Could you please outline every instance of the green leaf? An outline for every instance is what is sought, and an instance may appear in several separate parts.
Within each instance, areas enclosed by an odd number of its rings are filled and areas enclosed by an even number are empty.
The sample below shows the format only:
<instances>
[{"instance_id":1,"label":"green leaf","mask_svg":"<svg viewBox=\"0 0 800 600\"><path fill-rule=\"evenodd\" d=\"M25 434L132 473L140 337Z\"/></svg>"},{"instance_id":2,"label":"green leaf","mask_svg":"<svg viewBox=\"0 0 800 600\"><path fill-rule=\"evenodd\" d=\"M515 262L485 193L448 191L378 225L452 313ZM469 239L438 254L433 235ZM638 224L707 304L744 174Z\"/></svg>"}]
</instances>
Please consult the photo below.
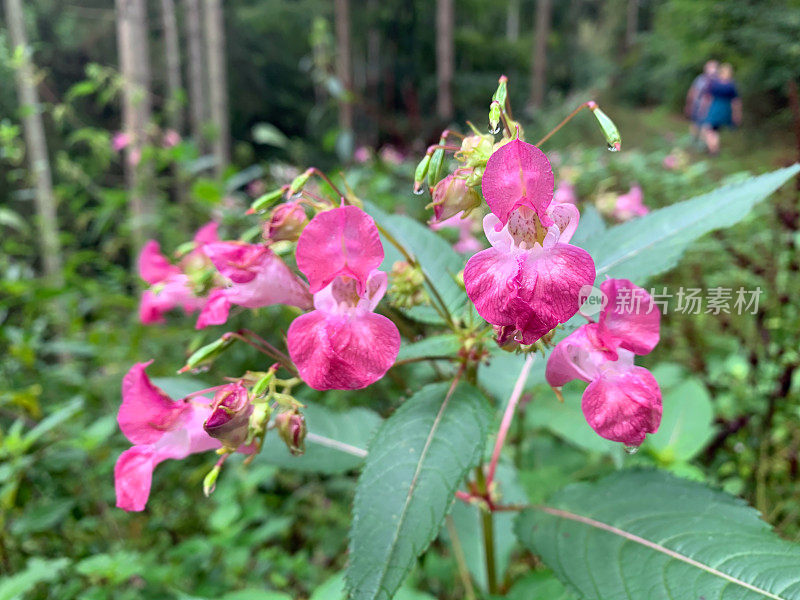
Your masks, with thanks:
<instances>
[{"instance_id":1,"label":"green leaf","mask_svg":"<svg viewBox=\"0 0 800 600\"><path fill-rule=\"evenodd\" d=\"M604 234L590 238L585 243L584 248L595 258L598 280L604 280L606 276L626 278L641 284L648 278L672 268L692 242L710 231L734 225L743 219L755 205L767 197L800 171L798 164L749 179L744 182L719 188L713 192L654 211L643 217L610 228Z\"/></svg>"},{"instance_id":2,"label":"green leaf","mask_svg":"<svg viewBox=\"0 0 800 600\"><path fill-rule=\"evenodd\" d=\"M464 267L464 259L452 248L448 242L422 223L403 215L390 215L373 205L365 202L365 208L378 224L391 234L420 264L429 281L432 282L451 314L461 314L467 305L468 299L465 292L456 282L455 277ZM389 270L393 262L401 258L388 241L384 238L383 242L386 255L382 269ZM416 307L407 313L414 319L421 314L420 320L430 323L432 307Z\"/></svg>"},{"instance_id":3,"label":"green leaf","mask_svg":"<svg viewBox=\"0 0 800 600\"><path fill-rule=\"evenodd\" d=\"M569 592L551 571L538 571L528 574L516 581L505 597L509 600L574 600L575 596Z\"/></svg>"},{"instance_id":4,"label":"green leaf","mask_svg":"<svg viewBox=\"0 0 800 600\"><path fill-rule=\"evenodd\" d=\"M275 431L269 432L258 459L284 468L309 472L317 472L331 474L344 472L358 468L364 460L368 443L381 421L380 417L374 412L365 408L353 408L346 411L335 411L318 404L308 403L303 411L309 432L305 440L306 452L301 456L292 456Z\"/></svg>"},{"instance_id":5,"label":"green leaf","mask_svg":"<svg viewBox=\"0 0 800 600\"><path fill-rule=\"evenodd\" d=\"M400 350L397 359L398 362L417 358L439 356L451 356L456 354L460 348L460 343L458 337L452 334L445 334L447 335L434 336L426 338L418 342L403 345Z\"/></svg>"},{"instance_id":6,"label":"green leaf","mask_svg":"<svg viewBox=\"0 0 800 600\"><path fill-rule=\"evenodd\" d=\"M244 589L230 592L218 597L218 600L292 600L291 596L287 594L279 592L263 590L254 588Z\"/></svg>"},{"instance_id":7,"label":"green leaf","mask_svg":"<svg viewBox=\"0 0 800 600\"><path fill-rule=\"evenodd\" d=\"M713 408L710 396L706 388L700 380L684 372L681 380L672 380L666 370L674 371L673 365L663 365L652 370L662 390L663 408L662 420L658 432L647 437L644 447L653 452L660 461L667 463L691 460L704 448L714 435L713 420Z\"/></svg>"},{"instance_id":8,"label":"green leaf","mask_svg":"<svg viewBox=\"0 0 800 600\"><path fill-rule=\"evenodd\" d=\"M48 560L34 557L30 559L27 564L25 570L17 574L6 577L0 582L0 600L19 600L24 593L32 589L40 582L52 581L58 578L59 574L69 563L69 559L63 558Z\"/></svg>"},{"instance_id":9,"label":"green leaf","mask_svg":"<svg viewBox=\"0 0 800 600\"><path fill-rule=\"evenodd\" d=\"M554 496L549 505L527 510L518 517L516 532L521 541L585 600L622 600L663 599L800 600L800 546L779 539L754 509L735 497L659 471L621 471L594 483L582 483L569 486Z\"/></svg>"},{"instance_id":10,"label":"green leaf","mask_svg":"<svg viewBox=\"0 0 800 600\"><path fill-rule=\"evenodd\" d=\"M418 556L423 552L438 533L445 516L452 504L454 493L470 468L481 460L491 414L487 399L473 387L462 383L449 395L449 383L437 383L424 387L407 401L381 426L370 445L370 451L356 490L350 539L350 562L346 575L347 586L351 600L391 599Z\"/></svg>"},{"instance_id":11,"label":"green leaf","mask_svg":"<svg viewBox=\"0 0 800 600\"><path fill-rule=\"evenodd\" d=\"M252 131L253 140L258 144L269 145L280 148L285 148L289 141L285 134L272 124L262 122L253 126Z\"/></svg>"},{"instance_id":12,"label":"green leaf","mask_svg":"<svg viewBox=\"0 0 800 600\"><path fill-rule=\"evenodd\" d=\"M345 582L344 573L337 573L326 581L313 592L309 600L346 600L345 591ZM415 590L405 586L398 590L394 597L394 600L434 600L434 597L426 593Z\"/></svg>"}]
</instances>

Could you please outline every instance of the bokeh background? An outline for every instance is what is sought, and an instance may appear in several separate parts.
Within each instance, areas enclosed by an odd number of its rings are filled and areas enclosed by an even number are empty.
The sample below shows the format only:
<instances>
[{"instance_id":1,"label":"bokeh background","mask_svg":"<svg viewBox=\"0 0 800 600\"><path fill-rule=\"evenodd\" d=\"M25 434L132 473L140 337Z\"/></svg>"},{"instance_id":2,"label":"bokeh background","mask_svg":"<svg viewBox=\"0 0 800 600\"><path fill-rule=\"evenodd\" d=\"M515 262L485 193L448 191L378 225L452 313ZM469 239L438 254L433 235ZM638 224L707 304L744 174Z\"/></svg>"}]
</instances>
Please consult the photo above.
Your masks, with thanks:
<instances>
[{"instance_id":1,"label":"bokeh background","mask_svg":"<svg viewBox=\"0 0 800 600\"><path fill-rule=\"evenodd\" d=\"M141 240L154 236L169 253L211 217L231 236L252 225L242 214L253 198L313 165L344 176L357 193L382 207L426 219L425 200L411 193L414 164L446 126L486 128L489 99L501 74L508 75L511 106L531 137L544 134L580 103L594 98L616 122L622 134L623 152L609 153L589 112L579 115L545 145L559 178L574 184L583 209L602 211L638 183L651 210L796 161L800 150L800 3L796 0L437 0L118 0L4 0L0 37L0 568L0 599L268 598L334 598L319 588L343 567L355 476L302 474L257 460L247 467L233 460L210 500L201 491L207 456L159 466L147 512L131 515L114 508L113 464L127 443L116 427L120 379L132 363L158 357L151 373L171 378L190 350L212 339L179 313L157 328L139 325L136 312L141 285L133 265ZM701 408L691 415L696 444L678 453L662 444L645 447L636 460L707 481L748 499L786 539L800 540L800 397L800 206L794 181L761 205L745 223L703 238L676 268L652 286L763 289L756 315L670 314L662 321L662 343L646 361L672 397ZM514 434L520 440L521 487L535 500L566 483L613 470L615 457L558 416L529 412ZM708 58L732 63L745 110L742 128L724 133L720 156L710 157L692 141L682 110L687 89ZM363 405L384 414L427 374L396 369L368 394L328 393L323 401L331 407ZM437 542L412 575L411 584L437 598L461 598L454 563L445 544ZM34 112L40 115L53 190L48 196L35 188L28 157L38 150L24 137L23 121ZM277 338L294 314L278 307L263 314L258 331ZM220 371L240 372L253 365L253 354L237 347L219 363ZM20 102L18 74L28 66L27 85L38 93L39 107ZM536 567L534 558L516 549L517 564ZM29 51L16 48L20 25ZM529 406L550 399L542 390ZM525 466L546 466L525 477ZM244 314L234 325L252 324Z\"/></svg>"}]
</instances>

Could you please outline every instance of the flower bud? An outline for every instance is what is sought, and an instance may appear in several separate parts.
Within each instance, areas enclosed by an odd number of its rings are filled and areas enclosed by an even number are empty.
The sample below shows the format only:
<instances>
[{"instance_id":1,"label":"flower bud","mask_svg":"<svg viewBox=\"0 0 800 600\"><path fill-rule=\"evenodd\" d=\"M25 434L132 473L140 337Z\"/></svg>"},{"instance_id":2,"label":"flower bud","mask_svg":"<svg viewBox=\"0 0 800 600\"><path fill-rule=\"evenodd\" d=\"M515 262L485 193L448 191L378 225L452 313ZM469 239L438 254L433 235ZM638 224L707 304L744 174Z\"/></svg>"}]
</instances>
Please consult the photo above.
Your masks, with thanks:
<instances>
[{"instance_id":1,"label":"flower bud","mask_svg":"<svg viewBox=\"0 0 800 600\"><path fill-rule=\"evenodd\" d=\"M420 266L411 266L407 261L396 261L393 265L390 275L391 283L388 292L390 305L406 309L423 304L428 301L428 297L424 287L425 279Z\"/></svg>"},{"instance_id":2,"label":"flower bud","mask_svg":"<svg viewBox=\"0 0 800 600\"><path fill-rule=\"evenodd\" d=\"M491 100L498 102L501 106L505 106L506 101L507 97L507 84L508 78L504 75L499 78L498 86Z\"/></svg>"},{"instance_id":3,"label":"flower bud","mask_svg":"<svg viewBox=\"0 0 800 600\"><path fill-rule=\"evenodd\" d=\"M284 240L293 241L297 241L303 229L309 220L301 204L295 201L282 204L274 209L269 220L265 223L263 235L264 239L271 241L280 241Z\"/></svg>"},{"instance_id":4,"label":"flower bud","mask_svg":"<svg viewBox=\"0 0 800 600\"><path fill-rule=\"evenodd\" d=\"M205 496L208 497L214 492L216 486L216 482L220 473L221 469L221 464L217 464L205 475L203 482L203 491Z\"/></svg>"},{"instance_id":5,"label":"flower bud","mask_svg":"<svg viewBox=\"0 0 800 600\"><path fill-rule=\"evenodd\" d=\"M303 454L305 450L304 441L307 431L304 416L296 411L280 413L276 418L276 427L280 436L291 453L296 456Z\"/></svg>"},{"instance_id":6,"label":"flower bud","mask_svg":"<svg viewBox=\"0 0 800 600\"><path fill-rule=\"evenodd\" d=\"M592 111L606 139L609 151L619 151L621 148L621 137L616 126L610 118L599 108L595 102L591 101L587 104Z\"/></svg>"},{"instance_id":7,"label":"flower bud","mask_svg":"<svg viewBox=\"0 0 800 600\"><path fill-rule=\"evenodd\" d=\"M309 168L304 172L300 175L295 178L290 185L290 192L294 194L298 193L305 185L313 174L315 169Z\"/></svg>"},{"instance_id":8,"label":"flower bud","mask_svg":"<svg viewBox=\"0 0 800 600\"><path fill-rule=\"evenodd\" d=\"M253 213L263 210L267 208L282 197L285 191L284 188L279 188L259 197L252 203L248 212Z\"/></svg>"},{"instance_id":9,"label":"flower bud","mask_svg":"<svg viewBox=\"0 0 800 600\"><path fill-rule=\"evenodd\" d=\"M205 420L204 429L208 435L222 442L225 447L234 450L244 443L248 435L249 421L253 409L247 390L240 381L226 386L215 394L212 405L212 414Z\"/></svg>"},{"instance_id":10,"label":"flower bud","mask_svg":"<svg viewBox=\"0 0 800 600\"><path fill-rule=\"evenodd\" d=\"M465 179L450 175L443 179L434 187L432 192L433 200L432 205L434 209L434 222L441 222L462 212L468 212L481 205L481 196L475 188L468 186Z\"/></svg>"}]
</instances>

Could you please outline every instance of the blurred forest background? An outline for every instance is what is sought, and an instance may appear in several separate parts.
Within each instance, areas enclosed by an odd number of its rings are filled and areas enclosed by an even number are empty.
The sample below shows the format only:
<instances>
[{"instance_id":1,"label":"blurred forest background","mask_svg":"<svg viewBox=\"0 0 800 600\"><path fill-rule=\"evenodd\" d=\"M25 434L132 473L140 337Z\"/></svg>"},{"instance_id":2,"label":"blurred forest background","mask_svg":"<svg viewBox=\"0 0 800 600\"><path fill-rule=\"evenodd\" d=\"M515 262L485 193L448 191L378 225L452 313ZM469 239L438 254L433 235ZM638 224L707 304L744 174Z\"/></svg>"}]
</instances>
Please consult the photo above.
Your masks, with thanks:
<instances>
[{"instance_id":1,"label":"blurred forest background","mask_svg":"<svg viewBox=\"0 0 800 600\"><path fill-rule=\"evenodd\" d=\"M411 193L414 164L445 127L469 120L485 131L488 102L501 74L508 75L510 104L531 135L544 134L581 102L594 98L619 125L624 152L608 153L589 114L580 116L546 145L559 178L573 182L583 206L599 205L639 183L649 208L658 208L742 178L795 162L800 150L800 0L436 0L61 0L3 0L0 52L0 568L0 598L240 598L336 598L318 589L343 566L354 476L301 474L262 462L229 468L211 499L202 499L201 480L208 467L200 457L159 466L147 512L131 515L114 508L113 464L126 442L115 426L121 377L133 362L159 357L153 373L172 377L190 349L211 340L178 314L156 329L139 325L136 312L141 283L133 269L138 248L152 236L170 253L210 218L220 221L227 236L251 224L242 214L254 197L287 181L309 165L347 174L348 185L380 206L425 219L424 201ZM786 538L800 540L800 397L800 209L797 188L790 184L740 226L703 238L676 269L652 285L764 289L755 316L669 314L662 322L662 342L649 361L661 363L664 380L691 383L679 392L713 411L698 428L696 447L679 456L652 447L636 459L709 481L750 500ZM732 62L744 107L743 127L724 135L722 155L710 159L692 143L682 112L686 91L706 59ZM549 461L550 475L520 482L534 499L567 482L615 468L607 448L578 442L569 432L529 418L515 436L538 430L518 461ZM460 598L454 564L443 544L421 561L411 581L437 598ZM328 404L361 404L383 413L407 390L398 374L379 383L372 394L328 394ZM239 371L251 366L251 354L236 348L221 363ZM291 313L274 310L274 332L285 328ZM518 549L515 556L533 565L533 558Z\"/></svg>"}]
</instances>

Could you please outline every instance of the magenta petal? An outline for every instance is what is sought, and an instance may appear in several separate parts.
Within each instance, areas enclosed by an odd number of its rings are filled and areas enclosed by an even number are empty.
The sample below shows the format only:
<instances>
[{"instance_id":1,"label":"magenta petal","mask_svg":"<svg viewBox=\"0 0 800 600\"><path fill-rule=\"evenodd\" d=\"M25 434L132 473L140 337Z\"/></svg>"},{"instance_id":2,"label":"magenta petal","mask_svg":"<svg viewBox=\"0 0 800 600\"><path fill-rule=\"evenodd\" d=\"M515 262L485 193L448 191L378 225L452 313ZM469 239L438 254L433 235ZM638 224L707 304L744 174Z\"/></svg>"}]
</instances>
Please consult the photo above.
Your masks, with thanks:
<instances>
[{"instance_id":1,"label":"magenta petal","mask_svg":"<svg viewBox=\"0 0 800 600\"><path fill-rule=\"evenodd\" d=\"M141 511L145 508L151 489L153 471L158 462L155 454L150 446L134 446L121 454L116 463L114 471L115 480L116 502L117 507L127 511Z\"/></svg>"},{"instance_id":2,"label":"magenta petal","mask_svg":"<svg viewBox=\"0 0 800 600\"><path fill-rule=\"evenodd\" d=\"M384 316L367 312L351 315L334 314L316 310L294 320L288 331L287 337L290 356L297 367L301 378L311 387L318 390L337 389L350 390L363 388L382 378L386 372L394 363L400 348L400 335L394 323Z\"/></svg>"},{"instance_id":3,"label":"magenta petal","mask_svg":"<svg viewBox=\"0 0 800 600\"><path fill-rule=\"evenodd\" d=\"M151 444L156 442L168 431L182 425L182 418L190 405L180 402L175 402L162 390L151 383L144 369L153 362L135 364L124 377L122 383L122 402L118 414L118 423L123 434L134 444Z\"/></svg>"},{"instance_id":4,"label":"magenta petal","mask_svg":"<svg viewBox=\"0 0 800 600\"><path fill-rule=\"evenodd\" d=\"M224 324L228 319L231 304L227 297L226 289L212 291L200 312L195 328L199 330L208 326Z\"/></svg>"},{"instance_id":5,"label":"magenta petal","mask_svg":"<svg viewBox=\"0 0 800 600\"><path fill-rule=\"evenodd\" d=\"M609 301L600 315L597 326L598 338L609 350L614 351L620 347L640 355L649 353L658 343L660 336L660 311L654 304L651 296L647 291L626 279L608 279L599 286Z\"/></svg>"},{"instance_id":6,"label":"magenta petal","mask_svg":"<svg viewBox=\"0 0 800 600\"><path fill-rule=\"evenodd\" d=\"M263 255L269 251L264 246L235 242L215 242L206 244L203 250L220 273L235 283L247 283L255 278Z\"/></svg>"},{"instance_id":7,"label":"magenta petal","mask_svg":"<svg viewBox=\"0 0 800 600\"><path fill-rule=\"evenodd\" d=\"M381 264L384 254L377 227L373 219L362 210L354 206L345 206L317 214L304 229L298 241L296 255L298 268L306 275L310 284L311 292L315 293L326 286L336 277L340 275L352 277L359 282L359 293L363 293L363 287L370 272Z\"/></svg>"},{"instance_id":8,"label":"magenta petal","mask_svg":"<svg viewBox=\"0 0 800 600\"><path fill-rule=\"evenodd\" d=\"M180 269L176 266L172 265L165 256L161 253L159 243L154 240L149 240L144 246L139 256L138 263L139 276L150 285L155 285L165 280L171 275L180 273Z\"/></svg>"},{"instance_id":9,"label":"magenta petal","mask_svg":"<svg viewBox=\"0 0 800 600\"><path fill-rule=\"evenodd\" d=\"M577 379L589 382L598 375L600 366L608 360L605 353L595 347L587 333L587 325L584 325L559 342L548 357L545 374L548 384L554 387L560 387L569 381Z\"/></svg>"},{"instance_id":10,"label":"magenta petal","mask_svg":"<svg viewBox=\"0 0 800 600\"><path fill-rule=\"evenodd\" d=\"M159 301L158 297L150 290L145 290L140 301L139 310L139 318L141 323L146 325L151 324L163 323L165 320L163 314L169 309L164 307L163 302Z\"/></svg>"},{"instance_id":11,"label":"magenta petal","mask_svg":"<svg viewBox=\"0 0 800 600\"><path fill-rule=\"evenodd\" d=\"M198 247L210 243L219 242L218 229L219 224L212 221L201 227L195 234L193 240Z\"/></svg>"},{"instance_id":12,"label":"magenta petal","mask_svg":"<svg viewBox=\"0 0 800 600\"><path fill-rule=\"evenodd\" d=\"M589 254L581 248L564 244L557 244L547 249L538 248L531 251L519 251L505 252L497 248L491 248L478 253L469 260L464 270L464 280L467 293L481 316L493 325L514 327L520 332L523 344L531 344L557 325L565 322L577 312L579 304L579 292L582 287L593 283L595 276L594 264Z\"/></svg>"},{"instance_id":13,"label":"magenta petal","mask_svg":"<svg viewBox=\"0 0 800 600\"><path fill-rule=\"evenodd\" d=\"M511 212L520 206L527 206L535 210L544 225L548 226L553 223L546 214L546 210L552 200L554 191L554 178L551 166L545 154L535 146L518 140L513 140L500 148L492 154L487 163L482 182L483 195L493 213L505 224Z\"/></svg>"},{"instance_id":14,"label":"magenta petal","mask_svg":"<svg viewBox=\"0 0 800 600\"><path fill-rule=\"evenodd\" d=\"M226 298L230 303L250 308L258 308L278 304L286 304L305 309L312 307L312 298L307 285L296 275L289 268L281 258L268 249L264 249L264 253L253 267L256 274L252 280L245 283L235 284L224 290Z\"/></svg>"},{"instance_id":15,"label":"magenta petal","mask_svg":"<svg viewBox=\"0 0 800 600\"><path fill-rule=\"evenodd\" d=\"M647 433L655 433L658 429L662 414L661 393L657 382L651 373L645 368L633 366L605 369L585 390L582 400L582 409L588 423L601 437L631 446L638 446L643 442Z\"/></svg>"}]
</instances>

